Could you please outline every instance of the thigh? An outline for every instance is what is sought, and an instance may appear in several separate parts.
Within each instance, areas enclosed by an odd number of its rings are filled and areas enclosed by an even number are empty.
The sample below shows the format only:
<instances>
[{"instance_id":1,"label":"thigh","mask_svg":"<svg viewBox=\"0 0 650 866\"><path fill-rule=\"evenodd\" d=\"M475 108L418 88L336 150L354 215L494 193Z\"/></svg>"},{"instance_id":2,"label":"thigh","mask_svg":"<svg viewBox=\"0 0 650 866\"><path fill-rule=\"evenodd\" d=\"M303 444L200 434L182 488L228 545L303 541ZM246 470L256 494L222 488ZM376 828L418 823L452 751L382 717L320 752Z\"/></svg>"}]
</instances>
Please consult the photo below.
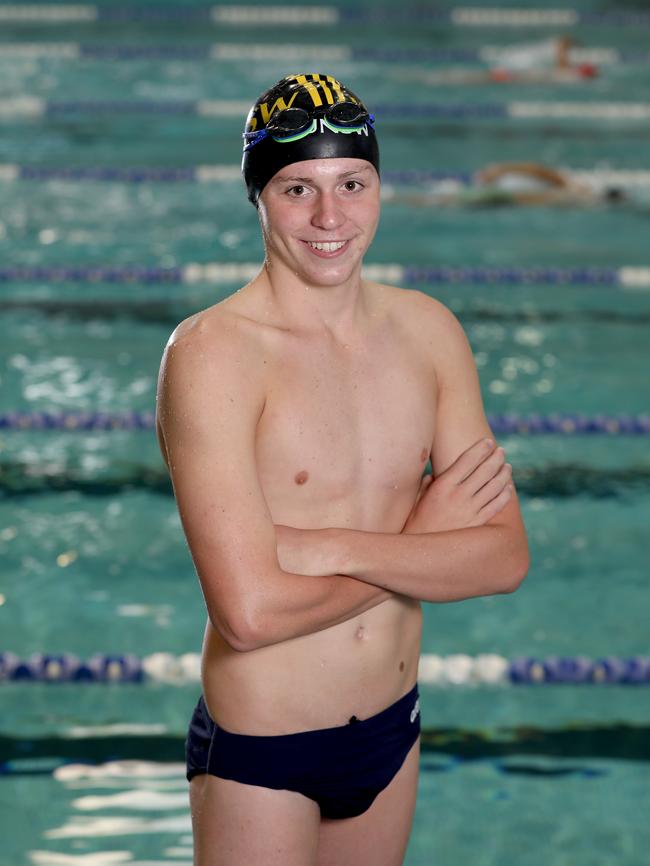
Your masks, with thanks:
<instances>
[{"instance_id":1,"label":"thigh","mask_svg":"<svg viewBox=\"0 0 650 866\"><path fill-rule=\"evenodd\" d=\"M322 819L320 826L317 866L364 866L369 863L375 866L402 866L411 830L416 798L419 767L419 750L420 738L418 737L397 774L393 778L389 784L377 797L369 809L361 815L346 819Z\"/></svg>"},{"instance_id":2,"label":"thigh","mask_svg":"<svg viewBox=\"0 0 650 866\"><path fill-rule=\"evenodd\" d=\"M315 802L296 792L249 785L206 774L194 776L190 784L190 798L194 843L194 866L251 866L256 863L268 866L315 866L319 833L320 811Z\"/></svg>"}]
</instances>

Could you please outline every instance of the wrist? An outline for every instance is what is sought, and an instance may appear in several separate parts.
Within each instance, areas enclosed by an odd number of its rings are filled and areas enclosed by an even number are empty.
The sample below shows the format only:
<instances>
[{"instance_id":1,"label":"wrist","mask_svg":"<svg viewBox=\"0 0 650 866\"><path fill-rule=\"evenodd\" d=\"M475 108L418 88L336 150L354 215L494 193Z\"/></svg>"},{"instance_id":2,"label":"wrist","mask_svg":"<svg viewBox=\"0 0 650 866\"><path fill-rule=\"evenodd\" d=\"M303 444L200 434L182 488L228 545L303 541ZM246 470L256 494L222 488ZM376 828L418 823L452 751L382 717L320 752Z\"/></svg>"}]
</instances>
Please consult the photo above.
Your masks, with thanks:
<instances>
[{"instance_id":1,"label":"wrist","mask_svg":"<svg viewBox=\"0 0 650 866\"><path fill-rule=\"evenodd\" d=\"M352 569L350 546L348 542L351 533L344 529L334 527L317 531L320 533L319 541L320 553L324 567L328 568L328 573L353 576Z\"/></svg>"}]
</instances>

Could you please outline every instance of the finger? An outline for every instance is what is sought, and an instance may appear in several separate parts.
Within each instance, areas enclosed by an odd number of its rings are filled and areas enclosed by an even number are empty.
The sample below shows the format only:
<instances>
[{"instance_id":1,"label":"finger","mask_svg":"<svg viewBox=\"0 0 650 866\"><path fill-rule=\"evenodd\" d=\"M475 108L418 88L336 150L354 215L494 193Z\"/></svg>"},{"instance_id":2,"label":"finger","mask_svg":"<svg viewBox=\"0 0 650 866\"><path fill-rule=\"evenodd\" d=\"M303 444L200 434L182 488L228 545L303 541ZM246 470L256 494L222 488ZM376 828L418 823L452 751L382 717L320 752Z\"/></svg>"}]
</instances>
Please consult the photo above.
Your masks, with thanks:
<instances>
[{"instance_id":1,"label":"finger","mask_svg":"<svg viewBox=\"0 0 650 866\"><path fill-rule=\"evenodd\" d=\"M496 448L474 471L462 482L466 484L469 491L472 495L476 494L480 489L497 475L505 463L505 453L503 448Z\"/></svg>"},{"instance_id":2,"label":"finger","mask_svg":"<svg viewBox=\"0 0 650 866\"><path fill-rule=\"evenodd\" d=\"M443 474L455 483L459 484L468 476L487 458L491 455L495 447L495 443L490 439L481 439L465 450L447 470Z\"/></svg>"},{"instance_id":3,"label":"finger","mask_svg":"<svg viewBox=\"0 0 650 866\"><path fill-rule=\"evenodd\" d=\"M486 471L485 483L481 483L482 479L477 477L483 468L481 467L467 480L466 484L471 486L473 498L478 502L480 507L499 493L502 488L511 481L512 473L512 468L510 464L504 462L496 469L490 478Z\"/></svg>"},{"instance_id":4,"label":"finger","mask_svg":"<svg viewBox=\"0 0 650 866\"><path fill-rule=\"evenodd\" d=\"M483 525L500 513L510 500L514 492L514 487L508 484L500 493L478 512L476 525Z\"/></svg>"}]
</instances>

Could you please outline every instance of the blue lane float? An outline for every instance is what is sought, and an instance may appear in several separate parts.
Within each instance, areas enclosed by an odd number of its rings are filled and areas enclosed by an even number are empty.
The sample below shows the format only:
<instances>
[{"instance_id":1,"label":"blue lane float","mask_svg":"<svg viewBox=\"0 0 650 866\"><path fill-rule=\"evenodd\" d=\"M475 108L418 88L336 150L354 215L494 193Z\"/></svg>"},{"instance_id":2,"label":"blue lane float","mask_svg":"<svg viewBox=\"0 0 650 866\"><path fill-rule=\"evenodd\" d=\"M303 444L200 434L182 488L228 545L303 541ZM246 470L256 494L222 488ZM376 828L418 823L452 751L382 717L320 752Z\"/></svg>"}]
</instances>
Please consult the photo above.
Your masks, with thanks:
<instances>
[{"instance_id":1,"label":"blue lane float","mask_svg":"<svg viewBox=\"0 0 650 866\"><path fill-rule=\"evenodd\" d=\"M380 9L330 5L208 5L184 6L180 4L106 6L90 4L46 4L20 3L0 6L0 22L53 24L68 23L127 22L247 26L334 26L346 22L361 22L372 24L415 22L424 25L428 23L463 28L527 28L542 29L586 25L612 27L641 27L650 25L650 14L631 10L591 12L570 7L564 8L462 7L442 8L419 6Z\"/></svg>"},{"instance_id":2,"label":"blue lane float","mask_svg":"<svg viewBox=\"0 0 650 866\"><path fill-rule=\"evenodd\" d=\"M125 267L95 266L70 266L0 267L0 283L13 283L35 282L78 283L83 282L112 284L119 283L149 284L172 283L176 284L184 282L182 268L163 268L152 266L129 266Z\"/></svg>"},{"instance_id":3,"label":"blue lane float","mask_svg":"<svg viewBox=\"0 0 650 866\"><path fill-rule=\"evenodd\" d=\"M540 101L520 100L508 102L455 103L451 102L415 103L380 103L373 106L378 116L388 120L453 120L458 121L482 119L487 120L594 120L614 122L634 122L650 120L650 102L603 102L591 100L557 101ZM221 126L225 118L234 118L239 124L250 107L248 102L236 100L92 100L45 100L36 96L24 95L14 98L0 99L0 114L4 117L28 118L69 116L78 117L91 117L109 115L128 117L135 115L188 116L217 119Z\"/></svg>"},{"instance_id":4,"label":"blue lane float","mask_svg":"<svg viewBox=\"0 0 650 866\"><path fill-rule=\"evenodd\" d=\"M7 182L21 181L44 182L58 180L70 182L145 183L206 183L241 182L240 164L212 164L191 166L186 168L151 166L77 166L65 167L0 163L0 181ZM563 167L563 171L572 179L600 190L611 185L633 189L650 188L650 170L646 168L628 169L581 168ZM384 184L400 186L420 186L427 183L434 184L451 181L466 186L473 184L474 172L470 169L444 170L436 169L411 169L407 170L387 170L382 172L382 180Z\"/></svg>"},{"instance_id":5,"label":"blue lane float","mask_svg":"<svg viewBox=\"0 0 650 866\"><path fill-rule=\"evenodd\" d=\"M542 286L594 286L617 287L634 290L647 290L650 286L650 266L596 267L587 266L568 268L545 266L505 267L462 267L388 264L375 264L364 266L364 275L373 280L406 285L437 285L441 284L495 286L537 285ZM152 266L106 266L102 265L10 266L0 267L0 283L37 283L76 284L80 283L123 284L208 284L231 285L249 281L259 272L260 264L251 262L237 263L214 262L210 263L194 263L168 268Z\"/></svg>"},{"instance_id":6,"label":"blue lane float","mask_svg":"<svg viewBox=\"0 0 650 866\"><path fill-rule=\"evenodd\" d=\"M623 436L650 436L650 415L608 415L602 414L591 416L573 414L523 415L507 414L491 414L487 418L495 435L556 435L573 436L596 435ZM115 412L101 411L67 412L36 411L32 412L10 411L0 414L0 429L19 431L62 431L73 432L96 431L123 431L152 430L155 425L155 414L149 411L135 411Z\"/></svg>"},{"instance_id":7,"label":"blue lane float","mask_svg":"<svg viewBox=\"0 0 650 866\"><path fill-rule=\"evenodd\" d=\"M107 655L97 654L85 660L81 659L75 655L66 653L54 654L34 654L23 660L11 653L0 653L0 681L23 682L83 682L105 683L118 682L123 683L144 681L145 675L142 660L132 655Z\"/></svg>"},{"instance_id":8,"label":"blue lane float","mask_svg":"<svg viewBox=\"0 0 650 866\"><path fill-rule=\"evenodd\" d=\"M477 686L605 685L641 686L650 684L650 657L634 656L626 658L606 657L592 659L584 657L515 658L510 660L497 654L439 656L434 654L423 654L420 658L418 681L424 685L448 687ZM196 652L177 656L167 653L155 653L142 658L126 654L94 655L86 660L70 653L48 654L34 654L23 660L11 652L0 653L0 683L49 683L104 684L160 682L176 685L200 682L201 657Z\"/></svg>"},{"instance_id":9,"label":"blue lane float","mask_svg":"<svg viewBox=\"0 0 650 866\"><path fill-rule=\"evenodd\" d=\"M142 183L178 183L201 182L200 173L196 168L180 168L132 167L128 168L112 167L75 167L67 168L39 166L17 166L16 179L42 182L52 180L60 180L76 182L83 181L120 182L137 184ZM242 176L237 168L237 180Z\"/></svg>"},{"instance_id":10,"label":"blue lane float","mask_svg":"<svg viewBox=\"0 0 650 866\"><path fill-rule=\"evenodd\" d=\"M264 54L266 58L280 60L283 50L285 56L307 53L316 61L322 56L324 60L342 59L354 62L412 63L417 62L426 62L435 64L460 63L476 64L481 62L481 52L477 49L401 49L371 48L357 49L353 47L336 45L331 46L290 44L284 45L222 43L185 47L170 45L137 45L62 43L61 53L66 48L79 59L125 61L147 59L194 61L244 61L252 56ZM9 53L10 49L3 46L0 50L0 55ZM48 44L42 51L56 51L56 43L53 50ZM618 62L625 62L625 56L617 55ZM38 47L33 53L38 53Z\"/></svg>"},{"instance_id":11,"label":"blue lane float","mask_svg":"<svg viewBox=\"0 0 650 866\"><path fill-rule=\"evenodd\" d=\"M0 164L0 180L11 181L15 180L44 182L54 180L73 182L91 181L112 183L116 182L137 184L146 183L208 183L228 181L242 182L240 164L193 166L185 168L146 166L120 167L114 166L89 166L67 167L9 164ZM472 172L468 170L449 171L437 170L410 170L394 171L382 171L383 182L390 184L415 186L428 182L454 181L468 186L472 180ZM634 185L638 175L650 177L650 171L625 172L625 175L634 175L630 179ZM602 180L607 181L612 172L601 172L592 173L604 176Z\"/></svg>"},{"instance_id":12,"label":"blue lane float","mask_svg":"<svg viewBox=\"0 0 650 866\"><path fill-rule=\"evenodd\" d=\"M378 46L359 48L339 42L319 43L220 42L189 45L131 43L37 42L16 41L0 43L0 58L48 58L72 61L97 61L128 62L138 60L158 60L192 62L235 62L258 61L271 62L292 61L296 63L309 60L314 64L341 62L366 62L447 65L467 65L471 74L478 66L495 65L508 58L508 49L491 46L480 48L451 48L445 49L417 47L406 48ZM590 63L603 67L632 63L646 63L650 61L650 52L642 50L622 50L608 46L597 46L592 48L574 49L569 54L573 63ZM454 84L466 83L455 74L451 80Z\"/></svg>"}]
</instances>

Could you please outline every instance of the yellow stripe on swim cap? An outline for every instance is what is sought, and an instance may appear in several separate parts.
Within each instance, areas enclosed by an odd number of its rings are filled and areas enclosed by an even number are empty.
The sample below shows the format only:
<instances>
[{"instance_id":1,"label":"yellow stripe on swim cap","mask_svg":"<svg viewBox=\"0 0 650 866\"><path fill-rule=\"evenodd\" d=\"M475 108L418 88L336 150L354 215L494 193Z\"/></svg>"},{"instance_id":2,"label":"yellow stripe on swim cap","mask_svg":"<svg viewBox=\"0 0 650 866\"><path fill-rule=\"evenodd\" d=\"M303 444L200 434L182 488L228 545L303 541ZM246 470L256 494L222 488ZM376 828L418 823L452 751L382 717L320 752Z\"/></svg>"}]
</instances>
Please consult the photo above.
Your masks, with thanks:
<instances>
[{"instance_id":1,"label":"yellow stripe on swim cap","mask_svg":"<svg viewBox=\"0 0 650 866\"><path fill-rule=\"evenodd\" d=\"M327 101L330 105L334 104L334 98L330 89L329 89L325 80L323 80L319 74L312 74L311 77L314 82L321 87Z\"/></svg>"},{"instance_id":2,"label":"yellow stripe on swim cap","mask_svg":"<svg viewBox=\"0 0 650 866\"><path fill-rule=\"evenodd\" d=\"M340 102L347 101L348 97L343 93L342 86L338 80L331 76L325 76L332 88L335 92L337 96L337 101Z\"/></svg>"},{"instance_id":3,"label":"yellow stripe on swim cap","mask_svg":"<svg viewBox=\"0 0 650 866\"><path fill-rule=\"evenodd\" d=\"M296 82L304 86L311 97L315 107L320 107L323 103L317 88L314 84L308 81L306 75L298 75L296 78Z\"/></svg>"}]
</instances>

